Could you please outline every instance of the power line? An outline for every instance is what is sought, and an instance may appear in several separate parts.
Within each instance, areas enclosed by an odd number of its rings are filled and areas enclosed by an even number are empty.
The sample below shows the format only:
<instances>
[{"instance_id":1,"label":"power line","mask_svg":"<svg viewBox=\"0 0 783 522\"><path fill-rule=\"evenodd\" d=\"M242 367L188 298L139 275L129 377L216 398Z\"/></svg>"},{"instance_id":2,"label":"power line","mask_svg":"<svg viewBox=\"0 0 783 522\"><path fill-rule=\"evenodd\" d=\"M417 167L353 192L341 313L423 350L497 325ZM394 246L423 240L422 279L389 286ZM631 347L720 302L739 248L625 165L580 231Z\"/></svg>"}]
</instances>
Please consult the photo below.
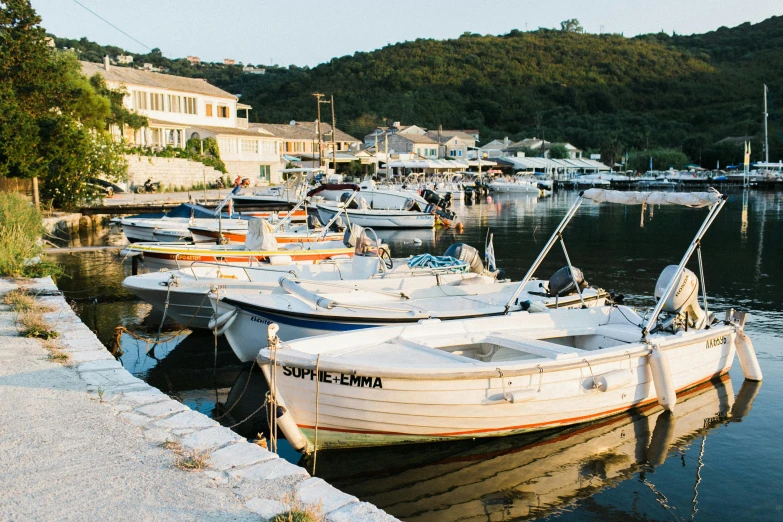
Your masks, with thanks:
<instances>
[{"instance_id":1,"label":"power line","mask_svg":"<svg viewBox=\"0 0 783 522\"><path fill-rule=\"evenodd\" d=\"M139 44L143 47L150 51L152 50L151 48L132 36L115 25L99 15L77 0L73 0L75 3L107 24L129 38Z\"/></svg>"}]
</instances>

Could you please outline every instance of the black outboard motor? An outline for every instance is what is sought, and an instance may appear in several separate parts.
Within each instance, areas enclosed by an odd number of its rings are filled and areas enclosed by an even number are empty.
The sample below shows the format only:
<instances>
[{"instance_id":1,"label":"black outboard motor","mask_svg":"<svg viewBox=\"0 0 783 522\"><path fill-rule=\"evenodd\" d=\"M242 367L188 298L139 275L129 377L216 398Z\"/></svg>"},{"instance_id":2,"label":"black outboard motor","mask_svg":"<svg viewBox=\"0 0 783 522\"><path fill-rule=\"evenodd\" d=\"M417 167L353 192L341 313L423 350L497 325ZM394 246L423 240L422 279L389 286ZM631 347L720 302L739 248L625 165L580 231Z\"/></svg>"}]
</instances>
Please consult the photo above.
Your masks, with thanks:
<instances>
[{"instance_id":1,"label":"black outboard motor","mask_svg":"<svg viewBox=\"0 0 783 522\"><path fill-rule=\"evenodd\" d=\"M449 256L465 262L469 265L470 272L480 274L484 272L484 266L479 251L472 246L462 243L457 243L452 245L445 251L444 256Z\"/></svg>"},{"instance_id":2,"label":"black outboard motor","mask_svg":"<svg viewBox=\"0 0 783 522\"><path fill-rule=\"evenodd\" d=\"M574 277L572 277L569 267L567 266L555 272L549 279L549 292L551 296L563 297L575 293L577 289L573 282L575 278L581 289L587 288L588 284L584 278L583 273L579 268L573 267L573 273Z\"/></svg>"},{"instance_id":3,"label":"black outboard motor","mask_svg":"<svg viewBox=\"0 0 783 522\"><path fill-rule=\"evenodd\" d=\"M437 193L432 190L428 189L424 189L421 194L422 198L429 203L436 204L434 205L439 205L441 198Z\"/></svg>"},{"instance_id":4,"label":"black outboard motor","mask_svg":"<svg viewBox=\"0 0 783 522\"><path fill-rule=\"evenodd\" d=\"M340 201L341 203L345 203L351 197L352 193L348 192L344 192L340 197ZM358 209L359 205L355 198L348 206L347 208L352 209Z\"/></svg>"}]
</instances>

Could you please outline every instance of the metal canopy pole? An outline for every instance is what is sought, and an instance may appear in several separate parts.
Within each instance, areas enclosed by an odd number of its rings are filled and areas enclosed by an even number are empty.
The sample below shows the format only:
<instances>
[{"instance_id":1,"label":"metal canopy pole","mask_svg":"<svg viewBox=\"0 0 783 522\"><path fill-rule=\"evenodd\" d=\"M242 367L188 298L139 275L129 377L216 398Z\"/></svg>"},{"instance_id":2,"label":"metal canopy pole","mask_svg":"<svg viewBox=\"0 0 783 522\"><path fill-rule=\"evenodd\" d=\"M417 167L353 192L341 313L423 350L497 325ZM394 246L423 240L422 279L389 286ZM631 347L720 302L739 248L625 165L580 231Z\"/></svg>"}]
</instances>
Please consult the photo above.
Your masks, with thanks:
<instances>
[{"instance_id":1,"label":"metal canopy pole","mask_svg":"<svg viewBox=\"0 0 783 522\"><path fill-rule=\"evenodd\" d=\"M560 243L563 250L564 255L566 259L570 274L575 287L580 299L583 308L586 308L581 289L575 277L574 271L568 254L565 245L562 235L561 233L559 236Z\"/></svg>"},{"instance_id":2,"label":"metal canopy pole","mask_svg":"<svg viewBox=\"0 0 783 522\"><path fill-rule=\"evenodd\" d=\"M324 239L328 233L329 228L336 220L339 217L343 210L346 210L355 197L359 192L357 189L345 202L343 207L336 207L338 208L337 212L333 218L324 226L323 232L318 239L319 242ZM348 220L348 215L346 211L346 220ZM350 227L350 221L348 221L349 229Z\"/></svg>"},{"instance_id":3,"label":"metal canopy pole","mask_svg":"<svg viewBox=\"0 0 783 522\"><path fill-rule=\"evenodd\" d=\"M708 214L679 264L675 273L667 286L665 291L657 303L650 318L642 331L643 339L645 338L654 326L666 300L673 290L679 277L693 253L700 244L701 240L712 223L726 202L728 196L721 196L721 201L712 206Z\"/></svg>"},{"instance_id":4,"label":"metal canopy pole","mask_svg":"<svg viewBox=\"0 0 783 522\"><path fill-rule=\"evenodd\" d=\"M582 191L579 196L575 201L558 226L530 268L505 306L504 314L508 313L510 308L521 292L526 284L532 279L533 275L555 243L561 236L562 232L573 217L584 199Z\"/></svg>"}]
</instances>

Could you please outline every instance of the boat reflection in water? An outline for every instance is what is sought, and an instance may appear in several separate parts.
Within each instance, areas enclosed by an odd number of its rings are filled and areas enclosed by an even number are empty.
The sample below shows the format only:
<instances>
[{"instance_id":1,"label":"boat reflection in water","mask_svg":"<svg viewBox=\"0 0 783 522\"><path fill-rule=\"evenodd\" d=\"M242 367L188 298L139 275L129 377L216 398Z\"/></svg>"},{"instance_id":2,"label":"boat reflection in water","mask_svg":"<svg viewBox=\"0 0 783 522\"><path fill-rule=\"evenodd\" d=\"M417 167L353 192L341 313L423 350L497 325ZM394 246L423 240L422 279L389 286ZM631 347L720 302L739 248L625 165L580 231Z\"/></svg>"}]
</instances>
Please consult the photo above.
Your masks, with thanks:
<instances>
[{"instance_id":1,"label":"boat reflection in water","mask_svg":"<svg viewBox=\"0 0 783 522\"><path fill-rule=\"evenodd\" d=\"M405 521L495 521L534 518L553 514L578 499L590 496L662 464L671 450L683 447L720 425L738 421L749 412L761 383L745 381L735 400L728 374L718 379L704 383L680 396L674 416L656 406L590 424L562 430L552 430L516 437L358 450L336 450L320 453L317 458L317 474L339 489L377 506ZM312 462L300 462L310 470Z\"/></svg>"}]
</instances>

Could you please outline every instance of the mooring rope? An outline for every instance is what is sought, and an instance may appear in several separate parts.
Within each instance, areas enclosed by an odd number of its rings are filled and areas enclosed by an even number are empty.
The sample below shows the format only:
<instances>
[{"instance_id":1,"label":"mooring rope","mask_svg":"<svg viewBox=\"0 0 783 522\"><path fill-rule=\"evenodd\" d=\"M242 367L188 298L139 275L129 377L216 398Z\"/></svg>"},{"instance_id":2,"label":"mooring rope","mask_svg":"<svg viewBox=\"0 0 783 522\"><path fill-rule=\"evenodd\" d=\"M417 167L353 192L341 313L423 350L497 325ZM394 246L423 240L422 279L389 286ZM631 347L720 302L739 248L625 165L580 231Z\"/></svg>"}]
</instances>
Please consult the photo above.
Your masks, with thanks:
<instances>
[{"instance_id":1,"label":"mooring rope","mask_svg":"<svg viewBox=\"0 0 783 522\"><path fill-rule=\"evenodd\" d=\"M312 475L315 475L318 444L319 411L320 383L320 361L321 355L320 352L317 356L316 365L316 386L315 409L315 422L314 439L313 460Z\"/></svg>"}]
</instances>

